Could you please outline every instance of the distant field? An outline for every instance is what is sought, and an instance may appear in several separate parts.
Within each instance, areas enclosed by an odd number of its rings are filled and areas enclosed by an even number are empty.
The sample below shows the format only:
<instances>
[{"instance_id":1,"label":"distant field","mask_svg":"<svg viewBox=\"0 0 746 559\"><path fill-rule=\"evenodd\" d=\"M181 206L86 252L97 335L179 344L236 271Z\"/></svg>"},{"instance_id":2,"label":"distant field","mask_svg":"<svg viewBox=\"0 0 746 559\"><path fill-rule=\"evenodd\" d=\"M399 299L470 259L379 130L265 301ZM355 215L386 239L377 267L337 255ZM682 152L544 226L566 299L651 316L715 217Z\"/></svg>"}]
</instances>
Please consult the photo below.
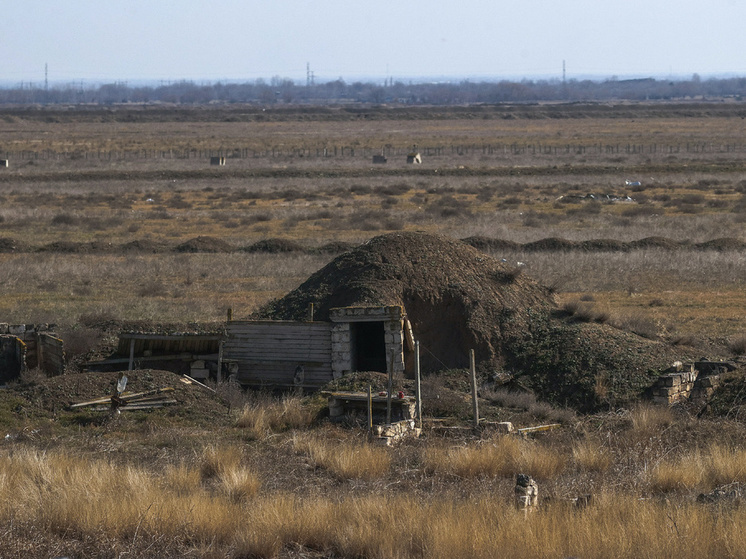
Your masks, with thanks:
<instances>
[{"instance_id":1,"label":"distant field","mask_svg":"<svg viewBox=\"0 0 746 559\"><path fill-rule=\"evenodd\" d=\"M13 322L49 321L74 325L82 314L101 313L124 318L166 321L223 319L228 306L244 317L268 300L282 295L332 258L334 254L231 254L126 252L118 247L136 241L174 246L199 236L211 236L240 249L264 239L281 238L312 249L333 242L357 243L380 233L421 230L459 238L481 236L523 244L552 237L576 241L603 239L628 242L655 236L694 243L726 238L743 241L746 206L745 122L737 105L539 106L454 109L278 110L244 107L141 110L129 108L0 111L0 157L7 156L10 166L0 170L0 238L5 239L0 257L0 319ZM587 297L611 312L642 315L656 324L661 335L724 341L743 333L744 251L726 248L715 250L642 248L626 252L490 250L495 257L524 262L528 273L557 288L560 302ZM69 243L112 244L109 252L72 250ZM406 165L405 156L414 145L423 155L423 165ZM209 166L208 155L226 155L225 167ZM386 165L372 165L372 155L385 153ZM29 246L24 253L7 248L14 244Z\"/></svg>"}]
</instances>

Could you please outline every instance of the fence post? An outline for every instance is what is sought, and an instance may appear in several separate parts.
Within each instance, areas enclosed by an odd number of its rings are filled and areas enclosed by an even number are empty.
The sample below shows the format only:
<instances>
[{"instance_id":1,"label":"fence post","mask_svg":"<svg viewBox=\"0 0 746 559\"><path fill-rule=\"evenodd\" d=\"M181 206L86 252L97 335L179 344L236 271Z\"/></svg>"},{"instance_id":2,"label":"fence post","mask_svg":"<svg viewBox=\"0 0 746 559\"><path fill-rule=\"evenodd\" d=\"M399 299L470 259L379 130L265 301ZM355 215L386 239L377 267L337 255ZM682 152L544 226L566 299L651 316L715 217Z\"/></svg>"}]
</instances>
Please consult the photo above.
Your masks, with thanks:
<instances>
[{"instance_id":1,"label":"fence post","mask_svg":"<svg viewBox=\"0 0 746 559\"><path fill-rule=\"evenodd\" d=\"M473 424L475 429L478 429L479 425L479 415L477 391L475 359L475 353L472 348L470 351L470 365L471 387L472 393L473 415Z\"/></svg>"}]
</instances>

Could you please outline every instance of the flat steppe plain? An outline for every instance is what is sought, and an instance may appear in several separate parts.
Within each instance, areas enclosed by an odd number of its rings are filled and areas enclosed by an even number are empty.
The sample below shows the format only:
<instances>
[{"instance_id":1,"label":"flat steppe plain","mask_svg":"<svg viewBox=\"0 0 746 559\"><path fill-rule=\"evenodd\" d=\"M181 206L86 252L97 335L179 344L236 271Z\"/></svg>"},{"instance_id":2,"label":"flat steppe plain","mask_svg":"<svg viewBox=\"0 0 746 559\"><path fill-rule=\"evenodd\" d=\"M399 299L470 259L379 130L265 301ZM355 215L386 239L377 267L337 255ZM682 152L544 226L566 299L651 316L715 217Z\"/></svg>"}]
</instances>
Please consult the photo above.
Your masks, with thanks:
<instances>
[{"instance_id":1,"label":"flat steppe plain","mask_svg":"<svg viewBox=\"0 0 746 559\"><path fill-rule=\"evenodd\" d=\"M229 307L238 319L291 290L345 247L384 233L418 230L466 239L555 289L559 304L643 334L725 356L744 352L746 180L743 109L736 103L620 105L552 105L473 107L7 107L0 109L0 154L10 161L0 173L0 322L55 322L81 352L99 340L91 325L121 320L163 323L223 321ZM129 373L133 391L173 385L179 405L151 412L124 412L120 417L68 409L68 403L109 393L116 373L78 373L48 379L28 374L0 395L0 557L280 557L287 558L672 557L741 557L746 547L742 498L745 485L742 405L698 418L689 410L644 405L585 416L485 385L479 393L483 417L525 426L558 421L563 428L526 438L494 434L445 436L434 426L468 422L471 410L464 372L452 371L424 379L425 436L390 448L367 444L361 422L335 426L323 418L324 398L247 393L223 384L216 393L180 383L172 373L146 370ZM512 507L515 473L530 473L540 485L540 510L528 515ZM383 379L370 374L348 387L383 389ZM716 488L724 488L721 502L697 502ZM423 165L406 165L406 155L416 145ZM209 166L210 155L226 157L226 166ZM371 156L383 153L389 162L373 165Z\"/></svg>"}]
</instances>

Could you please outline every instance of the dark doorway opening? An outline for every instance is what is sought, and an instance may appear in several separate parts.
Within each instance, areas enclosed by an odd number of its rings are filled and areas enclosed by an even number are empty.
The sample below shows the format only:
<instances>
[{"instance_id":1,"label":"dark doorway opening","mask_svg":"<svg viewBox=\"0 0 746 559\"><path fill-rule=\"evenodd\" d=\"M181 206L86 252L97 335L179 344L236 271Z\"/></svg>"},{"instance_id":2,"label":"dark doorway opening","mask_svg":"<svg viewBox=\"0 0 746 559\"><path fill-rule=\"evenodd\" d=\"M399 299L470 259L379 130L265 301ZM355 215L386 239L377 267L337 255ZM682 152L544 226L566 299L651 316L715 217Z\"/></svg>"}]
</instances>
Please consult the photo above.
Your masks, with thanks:
<instances>
[{"instance_id":1,"label":"dark doorway opening","mask_svg":"<svg viewBox=\"0 0 746 559\"><path fill-rule=\"evenodd\" d=\"M387 369L385 346L384 326L384 322L359 322L355 323L351 323L352 343L352 360L353 370L358 371L372 371L386 373Z\"/></svg>"},{"instance_id":2,"label":"dark doorway opening","mask_svg":"<svg viewBox=\"0 0 746 559\"><path fill-rule=\"evenodd\" d=\"M4 384L17 378L22 370L24 361L23 342L19 339L12 336L2 336L0 339L0 384Z\"/></svg>"}]
</instances>

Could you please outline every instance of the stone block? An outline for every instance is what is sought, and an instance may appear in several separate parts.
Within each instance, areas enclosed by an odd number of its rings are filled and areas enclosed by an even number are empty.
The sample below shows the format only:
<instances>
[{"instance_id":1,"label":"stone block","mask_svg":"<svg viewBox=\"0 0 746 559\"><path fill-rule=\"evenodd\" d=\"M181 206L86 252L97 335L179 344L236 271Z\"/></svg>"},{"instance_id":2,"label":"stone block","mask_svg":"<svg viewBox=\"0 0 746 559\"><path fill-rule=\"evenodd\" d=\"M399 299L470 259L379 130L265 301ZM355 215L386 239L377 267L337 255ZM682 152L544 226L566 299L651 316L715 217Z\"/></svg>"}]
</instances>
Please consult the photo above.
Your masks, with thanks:
<instances>
[{"instance_id":1,"label":"stone block","mask_svg":"<svg viewBox=\"0 0 746 559\"><path fill-rule=\"evenodd\" d=\"M205 361L203 360L196 360L191 363L191 368L192 370L199 369L204 369L205 367Z\"/></svg>"},{"instance_id":2,"label":"stone block","mask_svg":"<svg viewBox=\"0 0 746 559\"><path fill-rule=\"evenodd\" d=\"M497 432L506 434L511 433L515 430L512 422L505 422L487 422L479 423L486 429L493 430Z\"/></svg>"},{"instance_id":3,"label":"stone block","mask_svg":"<svg viewBox=\"0 0 746 559\"><path fill-rule=\"evenodd\" d=\"M8 333L12 335L21 335L25 333L26 331L26 325L24 324L17 324L13 325L9 325L8 329Z\"/></svg>"},{"instance_id":4,"label":"stone block","mask_svg":"<svg viewBox=\"0 0 746 559\"><path fill-rule=\"evenodd\" d=\"M349 331L337 331L333 330L331 333L331 339L332 343L345 343L349 344L351 339L351 335Z\"/></svg>"},{"instance_id":5,"label":"stone block","mask_svg":"<svg viewBox=\"0 0 746 559\"><path fill-rule=\"evenodd\" d=\"M7 323L0 323L0 335L8 334L9 324Z\"/></svg>"},{"instance_id":6,"label":"stone block","mask_svg":"<svg viewBox=\"0 0 746 559\"><path fill-rule=\"evenodd\" d=\"M681 383L681 379L680 375L668 375L665 377L663 377L663 384L668 387L679 386Z\"/></svg>"},{"instance_id":7,"label":"stone block","mask_svg":"<svg viewBox=\"0 0 746 559\"><path fill-rule=\"evenodd\" d=\"M209 369L205 368L198 369L192 368L189 375L198 380L203 380L208 378L209 374Z\"/></svg>"}]
</instances>

